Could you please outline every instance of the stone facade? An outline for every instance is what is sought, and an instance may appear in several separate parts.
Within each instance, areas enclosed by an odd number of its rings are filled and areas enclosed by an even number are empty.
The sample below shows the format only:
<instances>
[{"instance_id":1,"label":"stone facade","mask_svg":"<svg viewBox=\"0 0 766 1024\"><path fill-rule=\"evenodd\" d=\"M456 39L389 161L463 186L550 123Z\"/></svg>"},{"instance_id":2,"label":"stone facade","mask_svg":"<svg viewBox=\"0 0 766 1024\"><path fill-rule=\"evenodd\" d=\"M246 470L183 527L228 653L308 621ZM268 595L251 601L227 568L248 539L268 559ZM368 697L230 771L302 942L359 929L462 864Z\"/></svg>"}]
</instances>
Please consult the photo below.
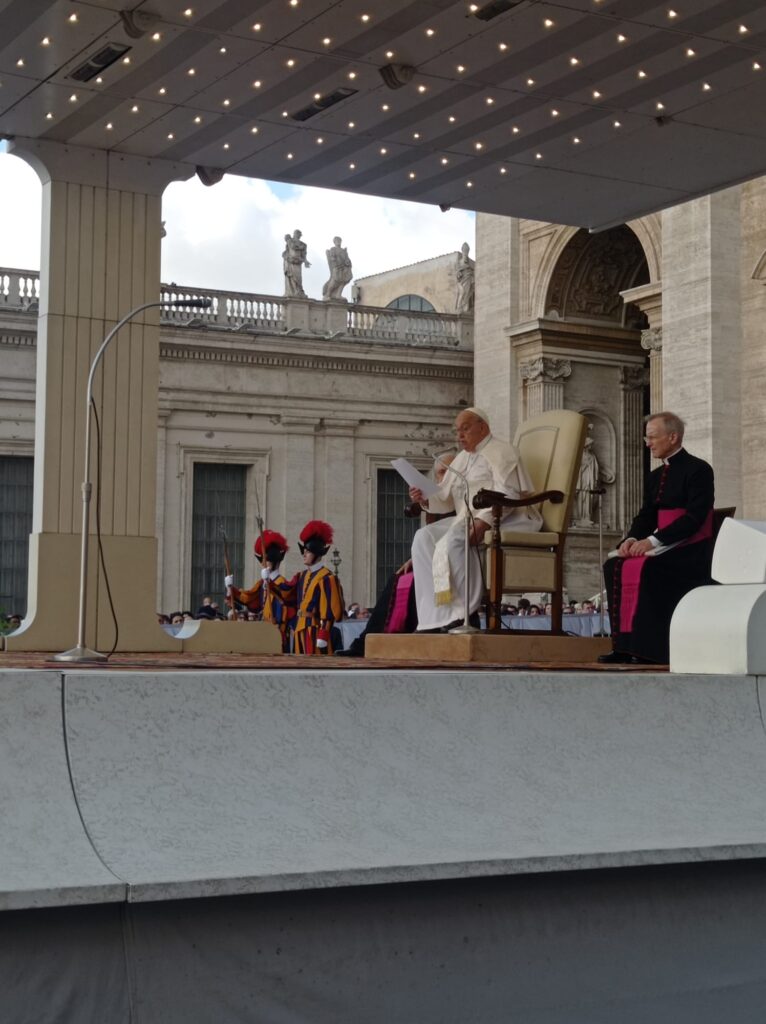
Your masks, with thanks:
<instances>
[{"instance_id":1,"label":"stone facade","mask_svg":"<svg viewBox=\"0 0 766 1024\"><path fill-rule=\"evenodd\" d=\"M324 518L333 524L342 561L340 575L347 597L368 604L375 601L377 470L403 454L423 468L431 466L430 448L451 443L454 414L472 401L473 351L461 334L461 319L412 314L385 315L377 330L348 307L339 323L337 304L176 288L165 296L202 293L215 299L213 308L198 315L176 310L160 325L158 470L156 507L160 570L157 608L167 611L187 606L190 591L193 466L201 461L247 465L245 572L248 584L257 576L252 544L256 513L256 486L267 524L286 533L292 544L285 566L292 572L301 564L295 537L308 518ZM36 310L18 299L19 281L37 277L0 270L0 454L33 455ZM313 325L307 331L291 326L296 320Z\"/></svg>"},{"instance_id":2,"label":"stone facade","mask_svg":"<svg viewBox=\"0 0 766 1024\"><path fill-rule=\"evenodd\" d=\"M352 290L353 300L363 305L385 306L402 296L410 294L417 295L430 302L436 312L452 314L456 311L457 280L456 275L460 253L453 252L416 263L396 268L355 280Z\"/></svg>"},{"instance_id":3,"label":"stone facade","mask_svg":"<svg viewBox=\"0 0 766 1024\"><path fill-rule=\"evenodd\" d=\"M766 179L760 179L593 236L571 227L484 215L477 218L476 402L495 410L510 435L517 421L545 408L565 407L584 413L590 422L598 462L614 472L614 483L606 485L603 514L606 548L619 538L638 508L645 472L651 468L642 449L642 417L648 412L670 407L687 421L687 448L712 462L717 477L717 506L735 505L744 518L766 519L766 471L761 453L766 443L766 415L762 398L766 360L763 338L766 305ZM567 579L569 593L577 598L598 591L597 529L575 527L570 534Z\"/></svg>"}]
</instances>

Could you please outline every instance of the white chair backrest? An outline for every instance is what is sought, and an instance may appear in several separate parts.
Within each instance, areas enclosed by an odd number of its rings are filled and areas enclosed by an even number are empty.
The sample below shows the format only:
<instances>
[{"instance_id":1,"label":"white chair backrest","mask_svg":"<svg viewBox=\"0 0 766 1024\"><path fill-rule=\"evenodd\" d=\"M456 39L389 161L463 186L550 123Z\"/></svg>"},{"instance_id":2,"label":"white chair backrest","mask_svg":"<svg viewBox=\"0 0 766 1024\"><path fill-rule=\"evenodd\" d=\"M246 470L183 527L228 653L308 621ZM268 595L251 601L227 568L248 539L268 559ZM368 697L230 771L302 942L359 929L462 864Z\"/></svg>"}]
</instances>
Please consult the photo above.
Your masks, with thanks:
<instances>
[{"instance_id":1,"label":"white chair backrest","mask_svg":"<svg viewBox=\"0 0 766 1024\"><path fill-rule=\"evenodd\" d=\"M572 503L576 488L581 458L587 430L587 421L581 414L567 410L554 410L532 418L519 425L513 442L520 453L523 465L533 484L536 491L556 489L564 492L565 499L561 505L545 501L541 507L544 523L543 530L565 534L570 519Z\"/></svg>"}]
</instances>

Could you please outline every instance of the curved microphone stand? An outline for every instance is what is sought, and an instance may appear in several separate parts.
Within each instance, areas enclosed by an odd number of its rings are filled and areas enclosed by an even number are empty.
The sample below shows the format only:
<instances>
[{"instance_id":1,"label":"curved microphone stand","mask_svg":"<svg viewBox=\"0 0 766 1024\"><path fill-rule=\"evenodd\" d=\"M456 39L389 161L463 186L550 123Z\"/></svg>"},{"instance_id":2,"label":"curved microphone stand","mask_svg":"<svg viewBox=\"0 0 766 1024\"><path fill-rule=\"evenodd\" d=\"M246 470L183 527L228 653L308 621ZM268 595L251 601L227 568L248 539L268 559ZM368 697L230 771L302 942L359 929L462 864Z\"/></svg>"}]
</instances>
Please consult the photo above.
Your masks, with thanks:
<instances>
[{"instance_id":1,"label":"curved microphone stand","mask_svg":"<svg viewBox=\"0 0 766 1024\"><path fill-rule=\"evenodd\" d=\"M120 320L104 339L92 361L87 382L86 395L85 443L84 462L84 479L82 485L83 504L80 573L78 631L76 647L53 656L53 660L64 662L85 662L106 660L107 656L97 651L89 649L85 644L85 630L87 599L87 582L90 502L93 485L89 479L91 443L91 408L94 374L103 355L112 340L123 326L139 313L149 308L160 307L191 308L205 309L212 305L212 299L194 299L161 301L146 303L136 307Z\"/></svg>"}]
</instances>

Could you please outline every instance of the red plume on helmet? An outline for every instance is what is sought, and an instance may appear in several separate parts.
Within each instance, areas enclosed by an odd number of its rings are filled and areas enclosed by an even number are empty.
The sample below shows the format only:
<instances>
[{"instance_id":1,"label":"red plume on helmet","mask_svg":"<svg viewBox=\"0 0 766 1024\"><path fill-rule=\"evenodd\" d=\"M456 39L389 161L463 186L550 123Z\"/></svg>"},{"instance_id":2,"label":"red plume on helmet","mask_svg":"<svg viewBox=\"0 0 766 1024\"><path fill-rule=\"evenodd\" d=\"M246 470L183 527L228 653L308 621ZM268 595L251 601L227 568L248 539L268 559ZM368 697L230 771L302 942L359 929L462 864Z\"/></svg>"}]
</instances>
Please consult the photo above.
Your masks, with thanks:
<instances>
[{"instance_id":1,"label":"red plume on helmet","mask_svg":"<svg viewBox=\"0 0 766 1024\"><path fill-rule=\"evenodd\" d=\"M256 556L260 559L263 553L262 541L268 551L269 547L276 546L282 553L282 558L289 548L286 538L278 532L267 529L263 531L262 538L260 535L255 539L254 549Z\"/></svg>"},{"instance_id":2,"label":"red plume on helmet","mask_svg":"<svg viewBox=\"0 0 766 1024\"><path fill-rule=\"evenodd\" d=\"M318 520L313 520L306 524L300 534L298 546L302 553L307 549L319 558L328 551L333 539L333 529L328 523Z\"/></svg>"}]
</instances>

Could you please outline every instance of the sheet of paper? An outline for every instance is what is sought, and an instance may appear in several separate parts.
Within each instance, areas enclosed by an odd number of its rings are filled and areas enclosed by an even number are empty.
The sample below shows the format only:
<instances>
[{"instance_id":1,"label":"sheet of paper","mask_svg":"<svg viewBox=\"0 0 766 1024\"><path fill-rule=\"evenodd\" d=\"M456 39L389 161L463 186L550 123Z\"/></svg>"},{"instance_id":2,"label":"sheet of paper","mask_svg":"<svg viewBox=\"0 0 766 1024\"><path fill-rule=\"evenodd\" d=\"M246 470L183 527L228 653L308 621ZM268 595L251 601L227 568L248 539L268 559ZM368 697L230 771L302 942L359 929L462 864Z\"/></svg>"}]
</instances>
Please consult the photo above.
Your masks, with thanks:
<instances>
[{"instance_id":1,"label":"sheet of paper","mask_svg":"<svg viewBox=\"0 0 766 1024\"><path fill-rule=\"evenodd\" d=\"M410 487L415 487L420 489L425 497L428 498L435 494L438 489L437 485L422 474L407 460L403 458L399 458L391 461L391 465L400 475Z\"/></svg>"}]
</instances>

